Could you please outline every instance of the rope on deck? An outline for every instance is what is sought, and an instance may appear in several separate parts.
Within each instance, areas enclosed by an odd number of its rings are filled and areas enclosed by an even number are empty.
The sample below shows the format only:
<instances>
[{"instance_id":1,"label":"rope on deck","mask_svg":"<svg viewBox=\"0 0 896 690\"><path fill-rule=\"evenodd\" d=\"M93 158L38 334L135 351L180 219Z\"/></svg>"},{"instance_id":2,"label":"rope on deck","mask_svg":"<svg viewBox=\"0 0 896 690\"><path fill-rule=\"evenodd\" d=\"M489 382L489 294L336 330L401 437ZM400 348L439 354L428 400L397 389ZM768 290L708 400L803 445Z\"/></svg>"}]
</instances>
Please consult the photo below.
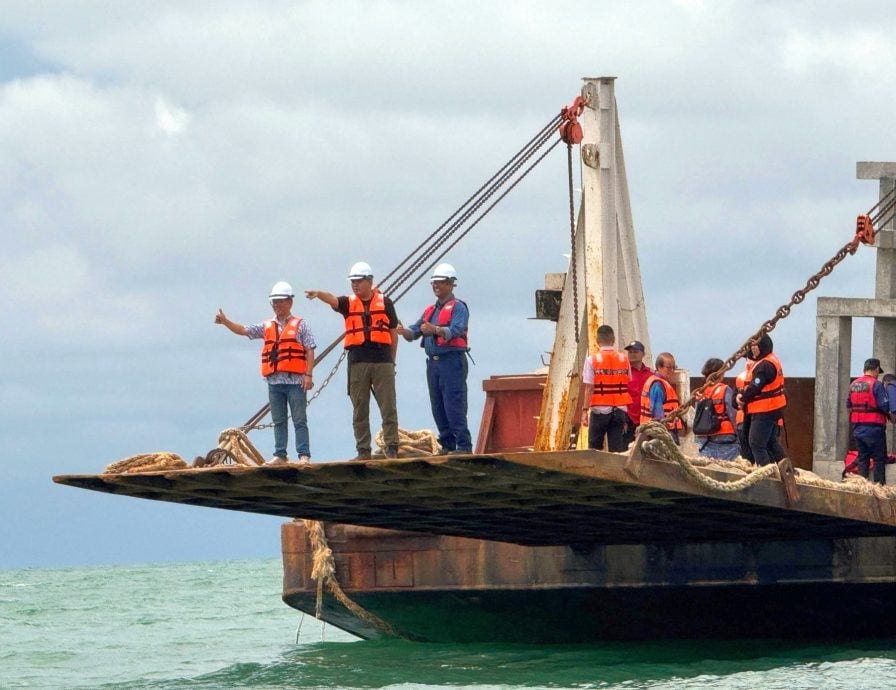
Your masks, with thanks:
<instances>
[{"instance_id":1,"label":"rope on deck","mask_svg":"<svg viewBox=\"0 0 896 690\"><path fill-rule=\"evenodd\" d=\"M659 422L650 422L639 427L639 432L648 436L642 445L643 450L656 458L678 463L690 479L704 487L723 493L731 493L744 490L766 478L781 479L776 463L759 467L747 460L740 457L733 461L719 460L703 457L689 457L684 455L663 423ZM843 481L833 481L825 479L810 471L796 468L795 477L797 484L874 496L879 499L890 500L896 499L896 486L876 484L858 475L849 476ZM698 468L707 468L740 472L744 474L742 478L729 482L719 481L701 472Z\"/></svg>"},{"instance_id":2,"label":"rope on deck","mask_svg":"<svg viewBox=\"0 0 896 690\"><path fill-rule=\"evenodd\" d=\"M416 457L439 454L441 446L433 432L427 429L415 431L411 431L399 428L399 442L398 457ZM382 429L375 436L374 440L381 453L385 453L386 446Z\"/></svg>"},{"instance_id":3,"label":"rope on deck","mask_svg":"<svg viewBox=\"0 0 896 690\"><path fill-rule=\"evenodd\" d=\"M234 464L252 467L264 465L265 459L249 439L247 434L240 428L229 428L222 431L219 437L218 447L210 451L205 457L197 456L194 462L193 467L207 467L224 464Z\"/></svg>"},{"instance_id":4,"label":"rope on deck","mask_svg":"<svg viewBox=\"0 0 896 690\"><path fill-rule=\"evenodd\" d=\"M145 472L174 469L185 469L189 465L178 455L171 452L157 452L134 455L111 464L106 467L102 474L121 474Z\"/></svg>"},{"instance_id":5,"label":"rope on deck","mask_svg":"<svg viewBox=\"0 0 896 690\"><path fill-rule=\"evenodd\" d=\"M663 423L654 421L646 423L638 430L649 438L643 442L642 447L645 451L658 458L678 463L690 479L702 486L721 493L732 493L744 490L769 477L779 478L778 466L773 463L753 470L740 479L731 482L719 481L703 473L698 469L698 465L706 466L710 465L710 461L701 462L695 458L688 458L682 452ZM711 463L719 466L716 462Z\"/></svg>"},{"instance_id":6,"label":"rope on deck","mask_svg":"<svg viewBox=\"0 0 896 690\"><path fill-rule=\"evenodd\" d=\"M394 627L374 614L368 611L352 600L344 591L336 578L333 554L327 542L323 522L306 519L302 521L313 549L311 578L317 581L317 594L315 615L320 620L322 616L323 590L325 586L338 601L357 617L367 622L379 630L390 636L398 638L403 638Z\"/></svg>"}]
</instances>

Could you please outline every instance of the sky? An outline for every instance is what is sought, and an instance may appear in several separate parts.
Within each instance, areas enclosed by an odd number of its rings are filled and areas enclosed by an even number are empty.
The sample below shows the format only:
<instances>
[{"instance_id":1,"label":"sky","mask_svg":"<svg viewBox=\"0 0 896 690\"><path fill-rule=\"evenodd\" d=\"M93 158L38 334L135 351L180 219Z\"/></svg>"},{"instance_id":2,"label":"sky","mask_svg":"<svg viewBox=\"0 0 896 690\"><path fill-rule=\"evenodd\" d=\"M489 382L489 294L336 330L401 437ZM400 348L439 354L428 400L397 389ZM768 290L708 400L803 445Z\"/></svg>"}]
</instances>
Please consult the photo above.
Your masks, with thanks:
<instances>
[{"instance_id":1,"label":"sky","mask_svg":"<svg viewBox=\"0 0 896 690\"><path fill-rule=\"evenodd\" d=\"M0 312L6 334L0 340L0 409L5 430L0 487L0 569L279 556L279 519L112 496L52 484L52 475L99 473L107 464L137 453L168 450L190 459L215 447L220 430L244 423L267 399L258 368L258 346L212 323L219 307L239 323L258 323L271 315L266 296L275 281L345 294L348 266L363 259L382 277L577 94L585 76L614 76L653 351L667 350L694 373L710 355L726 358L852 236L856 216L877 202L878 184L855 179L855 162L895 160L896 60L885 1L851 2L400 2L172 1L136 4L97 0L4 0L0 28ZM477 434L484 400L480 382L492 375L533 372L554 340L551 323L530 320L545 273L565 271L569 238L565 152L559 147L448 257L459 273L457 293L471 308L470 425ZM314 461L339 460L355 455L344 369L308 411ZM812 296L772 333L788 375L814 376L815 300ZM399 424L406 429L432 428L421 350L402 343L397 364ZM844 262L813 295L872 296L875 252L864 249ZM298 299L294 311L306 318L322 347L340 334L342 320L321 302ZM430 302L430 287L420 283L397 306L407 324ZM870 345L870 323L856 324L854 362ZM251 436L265 456L273 449L270 430Z\"/></svg>"}]
</instances>

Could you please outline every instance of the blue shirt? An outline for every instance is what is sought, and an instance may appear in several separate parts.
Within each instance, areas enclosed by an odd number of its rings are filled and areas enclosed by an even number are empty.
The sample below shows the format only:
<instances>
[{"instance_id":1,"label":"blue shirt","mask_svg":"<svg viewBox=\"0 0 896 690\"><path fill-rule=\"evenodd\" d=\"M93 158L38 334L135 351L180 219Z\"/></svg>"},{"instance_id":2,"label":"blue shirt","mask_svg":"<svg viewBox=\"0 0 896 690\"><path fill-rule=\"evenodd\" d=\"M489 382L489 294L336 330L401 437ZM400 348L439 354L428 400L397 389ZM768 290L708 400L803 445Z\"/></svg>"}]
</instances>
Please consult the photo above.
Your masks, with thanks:
<instances>
[{"instance_id":1,"label":"blue shirt","mask_svg":"<svg viewBox=\"0 0 896 690\"><path fill-rule=\"evenodd\" d=\"M469 312L465 303L453 296L446 301L456 300L452 310L451 320L447 327L451 334L445 340L450 340L456 337L464 336L467 330L469 317ZM432 356L444 354L451 352L464 351L468 348L440 345L436 344L436 336L422 335L421 326L423 322L423 316L418 321L409 327L414 339L423 337L422 344L427 355ZM428 321L433 324L438 324L438 315L445 304L437 301Z\"/></svg>"}]
</instances>

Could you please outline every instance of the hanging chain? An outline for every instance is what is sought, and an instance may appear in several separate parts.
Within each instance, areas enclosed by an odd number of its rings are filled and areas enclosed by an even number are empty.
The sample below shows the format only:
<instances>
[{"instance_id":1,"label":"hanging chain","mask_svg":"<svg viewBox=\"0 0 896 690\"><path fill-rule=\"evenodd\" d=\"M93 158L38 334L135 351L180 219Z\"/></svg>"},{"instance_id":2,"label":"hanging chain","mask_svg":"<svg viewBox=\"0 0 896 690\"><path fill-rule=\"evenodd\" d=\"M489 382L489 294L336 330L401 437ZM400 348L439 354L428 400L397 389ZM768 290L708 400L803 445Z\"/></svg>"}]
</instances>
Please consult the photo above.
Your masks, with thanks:
<instances>
[{"instance_id":1,"label":"hanging chain","mask_svg":"<svg viewBox=\"0 0 896 690\"><path fill-rule=\"evenodd\" d=\"M777 309L774 317L764 322L757 332L745 341L738 350L725 361L722 367L708 376L704 384L694 391L689 398L676 409L660 420L666 422L682 417L686 412L709 387L714 386L723 379L726 372L733 368L736 363L750 351L752 344L773 330L779 321L788 317L793 306L802 303L809 292L817 288L823 278L830 274L846 257L855 253L861 243L873 244L873 237L879 232L871 227L865 228L862 218L869 218L869 224L874 220L879 220L886 211L882 211L873 220L867 214L859 216L857 232L851 241L846 244L814 274L810 276L803 288L794 292L789 302ZM890 204L896 204L896 193L891 192L894 197ZM882 205L880 201L871 211Z\"/></svg>"},{"instance_id":2,"label":"hanging chain","mask_svg":"<svg viewBox=\"0 0 896 690\"><path fill-rule=\"evenodd\" d=\"M332 368L323 382L314 393L314 394L309 397L307 401L307 405L310 405L320 394L333 378L337 372L342 362L345 358L347 354L347 350L344 349L335 364Z\"/></svg>"},{"instance_id":3,"label":"hanging chain","mask_svg":"<svg viewBox=\"0 0 896 690\"><path fill-rule=\"evenodd\" d=\"M576 245L575 228L574 199L572 149L572 143L567 142L568 183L569 201L570 233L571 250L570 259L573 294L573 304L575 317L574 328L575 341L577 345L579 341L580 320L578 301L578 293Z\"/></svg>"}]
</instances>

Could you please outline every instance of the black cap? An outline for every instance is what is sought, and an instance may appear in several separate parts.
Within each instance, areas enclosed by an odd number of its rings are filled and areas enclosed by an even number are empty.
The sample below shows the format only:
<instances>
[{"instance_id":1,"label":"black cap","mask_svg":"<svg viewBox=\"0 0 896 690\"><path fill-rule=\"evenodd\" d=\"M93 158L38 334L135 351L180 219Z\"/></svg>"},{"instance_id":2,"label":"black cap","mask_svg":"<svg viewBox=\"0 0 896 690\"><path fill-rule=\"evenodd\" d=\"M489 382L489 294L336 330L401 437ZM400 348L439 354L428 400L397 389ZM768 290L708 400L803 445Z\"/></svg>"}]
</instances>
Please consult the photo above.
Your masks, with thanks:
<instances>
[{"instance_id":1,"label":"black cap","mask_svg":"<svg viewBox=\"0 0 896 690\"><path fill-rule=\"evenodd\" d=\"M624 350L638 350L645 353L645 347L641 342L636 340L632 342L625 346Z\"/></svg>"},{"instance_id":2,"label":"black cap","mask_svg":"<svg viewBox=\"0 0 896 690\"><path fill-rule=\"evenodd\" d=\"M876 371L881 374L883 371L880 364L880 360L876 358L870 358L866 359L863 367L863 371Z\"/></svg>"}]
</instances>

